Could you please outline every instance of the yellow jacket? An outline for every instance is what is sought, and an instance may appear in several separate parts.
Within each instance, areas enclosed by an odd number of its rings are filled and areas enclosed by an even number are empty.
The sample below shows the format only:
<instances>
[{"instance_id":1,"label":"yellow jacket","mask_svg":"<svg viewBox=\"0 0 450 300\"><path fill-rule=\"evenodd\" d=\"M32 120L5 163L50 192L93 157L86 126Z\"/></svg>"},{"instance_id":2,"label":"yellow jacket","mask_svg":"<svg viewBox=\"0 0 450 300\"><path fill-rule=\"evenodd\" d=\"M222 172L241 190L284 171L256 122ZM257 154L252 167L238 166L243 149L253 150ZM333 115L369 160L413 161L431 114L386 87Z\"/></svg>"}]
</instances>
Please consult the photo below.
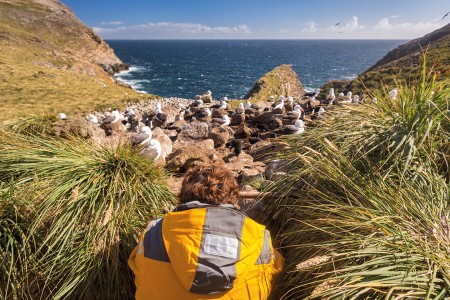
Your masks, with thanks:
<instances>
[{"instance_id":1,"label":"yellow jacket","mask_svg":"<svg viewBox=\"0 0 450 300\"><path fill-rule=\"evenodd\" d=\"M136 299L166 300L215 299L267 299L270 292L273 276L280 272L283 264L283 258L272 246L270 233L261 225L232 208L225 206L213 206L194 201L179 206L176 210L167 214L164 218L152 221L141 236L139 243L132 253L128 262L135 275L136 293Z\"/></svg>"}]
</instances>

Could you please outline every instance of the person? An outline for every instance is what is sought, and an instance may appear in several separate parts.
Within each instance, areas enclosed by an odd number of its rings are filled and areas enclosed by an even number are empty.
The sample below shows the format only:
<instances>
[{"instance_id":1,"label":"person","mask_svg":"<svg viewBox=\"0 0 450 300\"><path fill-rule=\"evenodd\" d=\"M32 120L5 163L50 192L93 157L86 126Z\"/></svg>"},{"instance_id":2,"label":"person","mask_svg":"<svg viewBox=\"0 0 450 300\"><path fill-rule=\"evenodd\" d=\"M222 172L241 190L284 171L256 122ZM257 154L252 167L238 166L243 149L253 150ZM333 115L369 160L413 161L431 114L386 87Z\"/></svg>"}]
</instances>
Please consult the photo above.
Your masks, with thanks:
<instances>
[{"instance_id":1,"label":"person","mask_svg":"<svg viewBox=\"0 0 450 300\"><path fill-rule=\"evenodd\" d=\"M180 196L180 205L162 218L151 221L140 238L139 243L130 256L128 263L135 275L136 299L168 300L213 299L268 299L274 278L282 269L283 257L273 248L269 231L239 211L234 206L238 198L239 188L238 183L229 170L219 165L204 165L195 167L187 172L183 180Z\"/></svg>"}]
</instances>

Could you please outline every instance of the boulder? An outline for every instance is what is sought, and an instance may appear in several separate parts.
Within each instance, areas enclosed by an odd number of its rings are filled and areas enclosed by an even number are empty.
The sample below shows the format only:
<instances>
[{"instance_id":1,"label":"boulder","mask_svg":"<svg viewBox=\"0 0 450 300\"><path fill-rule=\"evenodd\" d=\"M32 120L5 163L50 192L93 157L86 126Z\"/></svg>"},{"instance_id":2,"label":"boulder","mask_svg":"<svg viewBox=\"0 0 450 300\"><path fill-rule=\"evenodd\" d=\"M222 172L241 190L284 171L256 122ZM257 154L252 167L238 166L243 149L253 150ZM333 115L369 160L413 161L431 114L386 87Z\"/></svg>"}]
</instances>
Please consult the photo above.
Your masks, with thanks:
<instances>
[{"instance_id":1,"label":"boulder","mask_svg":"<svg viewBox=\"0 0 450 300\"><path fill-rule=\"evenodd\" d=\"M167 116L167 123L172 123L176 121L175 117L179 114L179 110L175 107L171 106L167 106L162 108L162 112Z\"/></svg>"},{"instance_id":2,"label":"boulder","mask_svg":"<svg viewBox=\"0 0 450 300\"><path fill-rule=\"evenodd\" d=\"M274 155L276 147L271 141L267 140L263 140L261 141L256 143L251 146L249 151L246 152L253 157L255 161L265 161Z\"/></svg>"},{"instance_id":3,"label":"boulder","mask_svg":"<svg viewBox=\"0 0 450 300\"><path fill-rule=\"evenodd\" d=\"M242 124L236 131L234 135L235 138L238 139L244 139L250 137L252 133L252 131L246 124Z\"/></svg>"},{"instance_id":4,"label":"boulder","mask_svg":"<svg viewBox=\"0 0 450 300\"><path fill-rule=\"evenodd\" d=\"M94 134L95 129L91 123L83 118L77 118L72 120L59 120L52 124L52 129L57 136L66 137L73 135L84 138L89 138L93 137L95 133Z\"/></svg>"},{"instance_id":5,"label":"boulder","mask_svg":"<svg viewBox=\"0 0 450 300\"><path fill-rule=\"evenodd\" d=\"M266 165L265 172L264 172L267 179L273 181L277 180L286 174L289 170L289 161L285 160L274 160L272 161Z\"/></svg>"},{"instance_id":6,"label":"boulder","mask_svg":"<svg viewBox=\"0 0 450 300\"><path fill-rule=\"evenodd\" d=\"M175 123L170 124L169 129L178 131L182 131L180 130L187 124L185 120L183 119L184 120L180 120L173 122Z\"/></svg>"},{"instance_id":7,"label":"boulder","mask_svg":"<svg viewBox=\"0 0 450 300\"><path fill-rule=\"evenodd\" d=\"M189 144L194 145L198 142L208 138L209 132L209 127L207 123L203 122L193 121L193 122L185 124L180 130L180 131L177 138L177 142L183 144Z\"/></svg>"},{"instance_id":8,"label":"boulder","mask_svg":"<svg viewBox=\"0 0 450 300\"><path fill-rule=\"evenodd\" d=\"M255 123L267 124L271 123L274 119L274 115L272 112L268 111L264 111L259 113L254 116L252 121Z\"/></svg>"},{"instance_id":9,"label":"boulder","mask_svg":"<svg viewBox=\"0 0 450 300\"><path fill-rule=\"evenodd\" d=\"M211 117L214 118L221 118L225 115L227 115L227 111L225 109L221 108L217 109L212 109L212 113Z\"/></svg>"},{"instance_id":10,"label":"boulder","mask_svg":"<svg viewBox=\"0 0 450 300\"><path fill-rule=\"evenodd\" d=\"M126 127L119 121L114 123L109 123L100 125L100 128L104 130L107 137L108 136L114 136L121 135L126 131Z\"/></svg>"},{"instance_id":11,"label":"boulder","mask_svg":"<svg viewBox=\"0 0 450 300\"><path fill-rule=\"evenodd\" d=\"M175 141L177 137L178 133L176 130L172 129L163 129L164 134L165 134L173 141Z\"/></svg>"},{"instance_id":12,"label":"boulder","mask_svg":"<svg viewBox=\"0 0 450 300\"><path fill-rule=\"evenodd\" d=\"M219 127L215 127L211 128L209 133L208 138L213 140L214 142L214 147L219 147L224 145L229 140L230 136L228 130L225 128L218 126Z\"/></svg>"},{"instance_id":13,"label":"boulder","mask_svg":"<svg viewBox=\"0 0 450 300\"><path fill-rule=\"evenodd\" d=\"M231 116L230 121L230 126L240 125L244 123L245 119L245 114L241 113L243 114L236 114Z\"/></svg>"},{"instance_id":14,"label":"boulder","mask_svg":"<svg viewBox=\"0 0 450 300\"><path fill-rule=\"evenodd\" d=\"M270 103L266 101L258 101L254 103L253 104L253 108L254 106L256 110L257 109L264 110L265 108L269 108L271 107L271 103Z\"/></svg>"},{"instance_id":15,"label":"boulder","mask_svg":"<svg viewBox=\"0 0 450 300\"><path fill-rule=\"evenodd\" d=\"M193 167L203 164L211 163L212 159L205 153L205 150L197 146L184 146L177 149L172 153L168 157L167 162L168 160L167 167L170 169L177 172L184 172Z\"/></svg>"}]
</instances>

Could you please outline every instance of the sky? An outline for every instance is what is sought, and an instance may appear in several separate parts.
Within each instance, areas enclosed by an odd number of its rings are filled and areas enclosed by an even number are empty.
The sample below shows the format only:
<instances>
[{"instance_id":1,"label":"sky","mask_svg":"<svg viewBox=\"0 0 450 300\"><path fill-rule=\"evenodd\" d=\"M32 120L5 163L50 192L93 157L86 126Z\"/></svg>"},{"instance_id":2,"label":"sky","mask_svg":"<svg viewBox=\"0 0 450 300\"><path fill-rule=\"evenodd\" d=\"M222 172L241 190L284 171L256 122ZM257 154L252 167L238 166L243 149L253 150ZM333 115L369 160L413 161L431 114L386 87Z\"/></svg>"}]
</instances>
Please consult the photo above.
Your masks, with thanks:
<instances>
[{"instance_id":1,"label":"sky","mask_svg":"<svg viewBox=\"0 0 450 300\"><path fill-rule=\"evenodd\" d=\"M420 37L449 23L450 15L444 16L450 9L450 0L341 0L337 1L323 0L152 0L62 0L62 2L71 8L78 17L104 39L411 39Z\"/></svg>"}]
</instances>

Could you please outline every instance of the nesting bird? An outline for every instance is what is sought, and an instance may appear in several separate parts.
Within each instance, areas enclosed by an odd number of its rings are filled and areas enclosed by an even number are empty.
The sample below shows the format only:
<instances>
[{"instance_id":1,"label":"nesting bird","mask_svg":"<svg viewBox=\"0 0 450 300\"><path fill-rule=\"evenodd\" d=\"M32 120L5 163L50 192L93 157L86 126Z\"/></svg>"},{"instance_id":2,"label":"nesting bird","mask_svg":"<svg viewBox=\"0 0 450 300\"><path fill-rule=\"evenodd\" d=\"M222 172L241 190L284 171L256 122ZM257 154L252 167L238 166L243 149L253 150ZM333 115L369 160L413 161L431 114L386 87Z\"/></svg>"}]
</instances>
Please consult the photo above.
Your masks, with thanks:
<instances>
[{"instance_id":1,"label":"nesting bird","mask_svg":"<svg viewBox=\"0 0 450 300\"><path fill-rule=\"evenodd\" d=\"M284 98L285 97L281 96L279 98L279 103L273 107L272 112L275 114L283 114L285 113L284 102Z\"/></svg>"},{"instance_id":2,"label":"nesting bird","mask_svg":"<svg viewBox=\"0 0 450 300\"><path fill-rule=\"evenodd\" d=\"M207 107L200 110L195 113L194 113L193 117L197 120L205 122L209 121L209 117L210 118L212 114L211 110Z\"/></svg>"},{"instance_id":3,"label":"nesting bird","mask_svg":"<svg viewBox=\"0 0 450 300\"><path fill-rule=\"evenodd\" d=\"M146 145L152 138L152 133L151 128L147 126L143 126L140 131L140 133L132 134L130 137L130 141L133 146L135 146Z\"/></svg>"},{"instance_id":4,"label":"nesting bird","mask_svg":"<svg viewBox=\"0 0 450 300\"><path fill-rule=\"evenodd\" d=\"M88 121L93 124L97 124L99 123L98 120L96 116L92 114L89 114L88 117Z\"/></svg>"},{"instance_id":5,"label":"nesting bird","mask_svg":"<svg viewBox=\"0 0 450 300\"><path fill-rule=\"evenodd\" d=\"M116 131L122 130L121 129L122 123L120 122L123 118L123 117L119 112L118 110L113 110L105 119L104 118L100 127L104 130L107 136L111 135Z\"/></svg>"},{"instance_id":6,"label":"nesting bird","mask_svg":"<svg viewBox=\"0 0 450 300\"><path fill-rule=\"evenodd\" d=\"M239 114L244 114L245 112L245 108L243 103L240 103L238 107L236 109L236 113Z\"/></svg>"},{"instance_id":7,"label":"nesting bird","mask_svg":"<svg viewBox=\"0 0 450 300\"><path fill-rule=\"evenodd\" d=\"M292 111L294 108L294 100L292 96L288 96L286 100L286 103L284 105L285 111L288 112Z\"/></svg>"},{"instance_id":8,"label":"nesting bird","mask_svg":"<svg viewBox=\"0 0 450 300\"><path fill-rule=\"evenodd\" d=\"M121 115L118 110L114 110L102 120L102 124L111 124L119 122L121 119Z\"/></svg>"},{"instance_id":9,"label":"nesting bird","mask_svg":"<svg viewBox=\"0 0 450 300\"><path fill-rule=\"evenodd\" d=\"M303 110L299 104L295 105L293 111L287 112L287 113L284 117L283 115L283 119L294 120L300 119L304 114L303 115Z\"/></svg>"},{"instance_id":10,"label":"nesting bird","mask_svg":"<svg viewBox=\"0 0 450 300\"><path fill-rule=\"evenodd\" d=\"M295 121L294 125L285 125L275 130L274 131L275 134L285 135L292 134L296 134L303 133L304 131L304 121L299 119Z\"/></svg>"},{"instance_id":11,"label":"nesting bird","mask_svg":"<svg viewBox=\"0 0 450 300\"><path fill-rule=\"evenodd\" d=\"M330 88L329 95L328 93L327 100L329 105L334 104L334 102L336 98L334 91L334 88Z\"/></svg>"},{"instance_id":12,"label":"nesting bird","mask_svg":"<svg viewBox=\"0 0 450 300\"><path fill-rule=\"evenodd\" d=\"M212 119L213 124L214 123L217 123L221 125L222 127L227 126L230 124L231 120L228 115L225 115L220 118L216 118Z\"/></svg>"}]
</instances>

